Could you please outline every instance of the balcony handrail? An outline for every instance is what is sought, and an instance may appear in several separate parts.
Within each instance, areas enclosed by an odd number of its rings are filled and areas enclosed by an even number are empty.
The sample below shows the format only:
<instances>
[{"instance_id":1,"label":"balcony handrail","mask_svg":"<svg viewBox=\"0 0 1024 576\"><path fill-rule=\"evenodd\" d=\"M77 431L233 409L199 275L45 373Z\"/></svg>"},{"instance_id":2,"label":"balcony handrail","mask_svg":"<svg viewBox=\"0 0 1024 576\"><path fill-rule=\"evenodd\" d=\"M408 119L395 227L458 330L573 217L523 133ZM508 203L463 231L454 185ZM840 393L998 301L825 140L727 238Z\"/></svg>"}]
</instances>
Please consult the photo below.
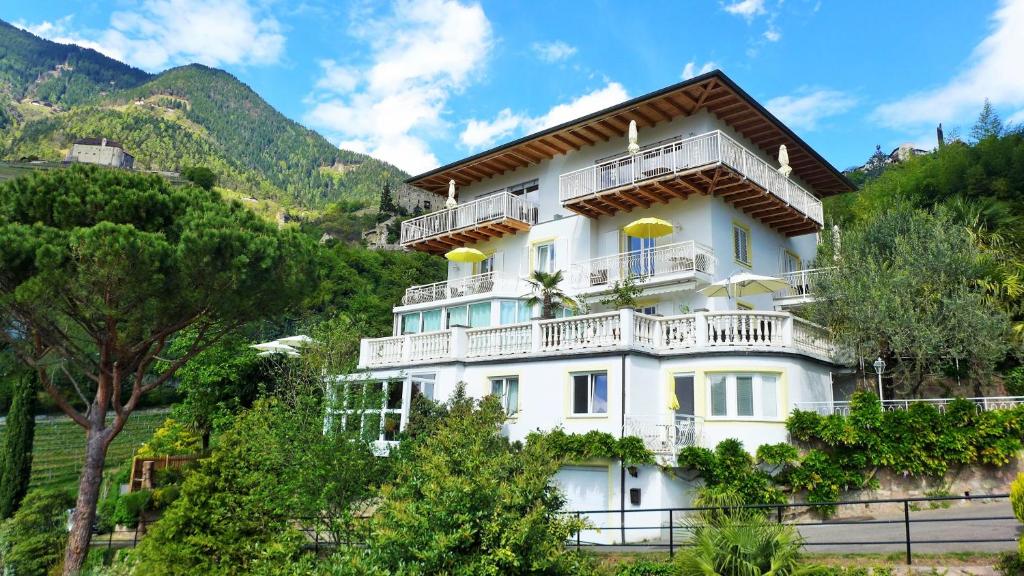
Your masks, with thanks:
<instances>
[{"instance_id":1,"label":"balcony handrail","mask_svg":"<svg viewBox=\"0 0 1024 576\"><path fill-rule=\"evenodd\" d=\"M704 418L700 416L678 414L670 412L658 414L627 414L625 418L625 431L627 435L639 437L647 448L658 454L673 454L683 447L700 445L703 429Z\"/></svg>"},{"instance_id":2,"label":"balcony handrail","mask_svg":"<svg viewBox=\"0 0 1024 576\"><path fill-rule=\"evenodd\" d=\"M482 223L506 218L518 220L532 225L537 223L539 210L537 204L517 195L507 192L500 192L462 203L453 208L446 208L407 220L402 223L401 240L402 245L434 236L476 226Z\"/></svg>"},{"instance_id":3,"label":"balcony handrail","mask_svg":"<svg viewBox=\"0 0 1024 576\"><path fill-rule=\"evenodd\" d=\"M544 355L585 351L614 350L636 350L657 355L667 355L726 350L795 352L829 361L835 361L837 352L827 329L783 311L743 310L704 312L664 317L640 314L629 309L553 319L539 320L506 326L468 329L460 328L421 334L361 340L360 366L371 367L406 364L442 359L449 360Z\"/></svg>"},{"instance_id":4,"label":"balcony handrail","mask_svg":"<svg viewBox=\"0 0 1024 576\"><path fill-rule=\"evenodd\" d=\"M518 281L517 277L503 275L495 271L491 271L429 284L409 286L402 298L401 305L419 304L438 301L465 296L489 293L497 289L502 289Z\"/></svg>"},{"instance_id":5,"label":"balcony handrail","mask_svg":"<svg viewBox=\"0 0 1024 576\"><path fill-rule=\"evenodd\" d=\"M923 404L935 406L939 411L943 411L956 400L963 400L973 403L978 411L984 411L1011 408L1024 405L1024 396L990 396L986 397L948 398L892 399L881 401L882 410L887 411L907 410L913 404ZM823 415L829 415L833 414L848 415L851 407L851 401L824 401L822 402L795 402L795 408L799 410L816 412Z\"/></svg>"},{"instance_id":6,"label":"balcony handrail","mask_svg":"<svg viewBox=\"0 0 1024 576\"><path fill-rule=\"evenodd\" d=\"M692 240L688 240L642 250L621 252L589 259L572 265L570 271L570 279L573 285L579 287L587 287L611 285L616 281L631 277L641 282L646 280L683 272L698 272L713 275L718 262L713 249L708 245Z\"/></svg>"},{"instance_id":7,"label":"balcony handrail","mask_svg":"<svg viewBox=\"0 0 1024 576\"><path fill-rule=\"evenodd\" d=\"M775 298L786 298L806 296L814 295L816 282L822 276L833 272L838 268L834 267L817 267L819 268L805 269L781 273L779 276L780 279L787 282L789 286L778 291L774 295Z\"/></svg>"},{"instance_id":8,"label":"balcony handrail","mask_svg":"<svg viewBox=\"0 0 1024 576\"><path fill-rule=\"evenodd\" d=\"M789 178L780 174L776 168L720 130L716 130L695 136L676 139L665 144L642 151L635 155L624 155L559 175L559 198L564 202L649 179L716 164L726 164L784 202L820 225L824 222L821 200Z\"/></svg>"}]
</instances>

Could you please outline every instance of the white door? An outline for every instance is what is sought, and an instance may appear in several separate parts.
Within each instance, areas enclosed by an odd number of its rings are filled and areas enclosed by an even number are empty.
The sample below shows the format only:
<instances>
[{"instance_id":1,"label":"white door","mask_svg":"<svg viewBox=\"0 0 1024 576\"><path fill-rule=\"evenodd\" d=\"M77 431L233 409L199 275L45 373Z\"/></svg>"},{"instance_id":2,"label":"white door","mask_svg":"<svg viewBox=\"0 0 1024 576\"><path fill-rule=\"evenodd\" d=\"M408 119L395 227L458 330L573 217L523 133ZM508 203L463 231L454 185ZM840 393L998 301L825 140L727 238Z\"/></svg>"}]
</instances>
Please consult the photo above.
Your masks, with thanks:
<instances>
[{"instance_id":1,"label":"white door","mask_svg":"<svg viewBox=\"0 0 1024 576\"><path fill-rule=\"evenodd\" d=\"M556 473L554 480L566 499L565 509L571 511L581 511L604 510L609 509L609 469L605 467L579 466L564 466ZM591 515L594 520L601 520L600 515Z\"/></svg>"}]
</instances>

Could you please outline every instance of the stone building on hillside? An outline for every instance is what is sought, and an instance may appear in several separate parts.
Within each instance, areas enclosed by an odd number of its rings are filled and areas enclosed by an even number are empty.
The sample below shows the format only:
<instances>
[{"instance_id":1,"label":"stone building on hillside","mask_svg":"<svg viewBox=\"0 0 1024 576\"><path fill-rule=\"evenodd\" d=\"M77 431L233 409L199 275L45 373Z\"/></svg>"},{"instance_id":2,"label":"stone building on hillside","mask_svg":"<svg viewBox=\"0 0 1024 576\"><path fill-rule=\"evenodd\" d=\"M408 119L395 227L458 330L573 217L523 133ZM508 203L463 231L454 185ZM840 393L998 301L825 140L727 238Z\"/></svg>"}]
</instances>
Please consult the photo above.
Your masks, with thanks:
<instances>
[{"instance_id":1,"label":"stone building on hillside","mask_svg":"<svg viewBox=\"0 0 1024 576\"><path fill-rule=\"evenodd\" d=\"M83 138L74 142L65 162L77 162L95 164L111 167L128 169L132 169L134 165L134 157L125 151L120 143L104 138Z\"/></svg>"}]
</instances>

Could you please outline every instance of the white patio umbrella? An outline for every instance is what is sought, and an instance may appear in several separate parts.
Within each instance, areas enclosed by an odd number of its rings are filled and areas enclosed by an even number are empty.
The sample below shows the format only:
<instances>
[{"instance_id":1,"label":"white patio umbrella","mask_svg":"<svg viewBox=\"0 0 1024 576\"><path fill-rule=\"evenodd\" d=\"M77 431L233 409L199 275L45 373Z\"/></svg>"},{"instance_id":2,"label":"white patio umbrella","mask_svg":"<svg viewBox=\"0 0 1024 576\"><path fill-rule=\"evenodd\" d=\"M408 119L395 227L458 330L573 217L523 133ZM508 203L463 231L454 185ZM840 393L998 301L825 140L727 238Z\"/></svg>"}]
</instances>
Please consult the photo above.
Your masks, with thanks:
<instances>
[{"instance_id":1,"label":"white patio umbrella","mask_svg":"<svg viewBox=\"0 0 1024 576\"><path fill-rule=\"evenodd\" d=\"M627 150L629 154L634 155L638 153L640 149L638 142L638 134L637 125L635 120L631 120L629 124L628 133L628 145Z\"/></svg>"},{"instance_id":2,"label":"white patio umbrella","mask_svg":"<svg viewBox=\"0 0 1024 576\"><path fill-rule=\"evenodd\" d=\"M727 278L713 283L700 290L703 294L709 297L740 297L775 292L789 286L788 282L779 278L754 274L747 272L740 273L731 275Z\"/></svg>"},{"instance_id":3,"label":"white patio umbrella","mask_svg":"<svg viewBox=\"0 0 1024 576\"><path fill-rule=\"evenodd\" d=\"M301 347L309 344L314 341L311 337L304 335L297 335L295 336L291 336L278 339L276 342L294 347L297 346Z\"/></svg>"},{"instance_id":4,"label":"white patio umbrella","mask_svg":"<svg viewBox=\"0 0 1024 576\"><path fill-rule=\"evenodd\" d=\"M298 356L298 351L293 347L278 341L271 341L250 346L262 352L261 356L276 354L285 354L291 356Z\"/></svg>"},{"instance_id":5,"label":"white patio umbrella","mask_svg":"<svg viewBox=\"0 0 1024 576\"><path fill-rule=\"evenodd\" d=\"M780 165L778 172L782 174L788 178L793 169L789 164L789 158L788 151L785 144L780 145L778 159Z\"/></svg>"}]
</instances>

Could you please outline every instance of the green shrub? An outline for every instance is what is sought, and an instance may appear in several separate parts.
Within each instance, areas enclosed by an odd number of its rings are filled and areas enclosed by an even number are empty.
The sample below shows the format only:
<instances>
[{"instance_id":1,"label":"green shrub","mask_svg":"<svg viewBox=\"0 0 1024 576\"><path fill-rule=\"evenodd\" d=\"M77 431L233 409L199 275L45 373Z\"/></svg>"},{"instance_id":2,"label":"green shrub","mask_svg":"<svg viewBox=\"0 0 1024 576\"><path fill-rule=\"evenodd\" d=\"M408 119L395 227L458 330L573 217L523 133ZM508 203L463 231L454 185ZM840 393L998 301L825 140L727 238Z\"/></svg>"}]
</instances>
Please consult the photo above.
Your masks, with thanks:
<instances>
[{"instance_id":1,"label":"green shrub","mask_svg":"<svg viewBox=\"0 0 1024 576\"><path fill-rule=\"evenodd\" d=\"M1024 522L1024 473L1020 473L1011 485L1010 498L1015 516L1020 522Z\"/></svg>"},{"instance_id":2,"label":"green shrub","mask_svg":"<svg viewBox=\"0 0 1024 576\"><path fill-rule=\"evenodd\" d=\"M601 458L620 460L627 465L655 464L654 453L645 447L642 439L634 436L627 436L620 439L608 433L597 431L591 431L584 434L569 434L559 428L545 434L531 433L527 438L527 443L532 442L543 441L560 457L573 461L581 462Z\"/></svg>"},{"instance_id":3,"label":"green shrub","mask_svg":"<svg viewBox=\"0 0 1024 576\"><path fill-rule=\"evenodd\" d=\"M1003 576L1019 576L1024 575L1024 557L1018 552L1008 552L1001 555L999 560L995 566L996 571Z\"/></svg>"},{"instance_id":4,"label":"green shrub","mask_svg":"<svg viewBox=\"0 0 1024 576\"><path fill-rule=\"evenodd\" d=\"M1024 366L1019 366L1010 370L1004 377L1004 383L1007 394L1011 396L1024 396Z\"/></svg>"},{"instance_id":5,"label":"green shrub","mask_svg":"<svg viewBox=\"0 0 1024 576\"><path fill-rule=\"evenodd\" d=\"M57 491L32 490L24 498L20 507L13 517L0 524L0 567L4 574L46 575L62 561L67 534L66 527L68 509L74 505L74 500L68 493Z\"/></svg>"},{"instance_id":6,"label":"green shrub","mask_svg":"<svg viewBox=\"0 0 1024 576\"><path fill-rule=\"evenodd\" d=\"M744 448L742 443L735 439L726 439L719 443L713 451L700 447L687 447L680 451L676 461L680 467L694 469L699 473L708 490L716 493L736 495L748 504L766 504L785 503L785 498L768 474L754 467L754 460Z\"/></svg>"},{"instance_id":7,"label":"green shrub","mask_svg":"<svg viewBox=\"0 0 1024 576\"><path fill-rule=\"evenodd\" d=\"M799 453L793 445L786 443L777 443L779 444L763 445L759 446L756 453L756 459L758 463L763 463L771 465L790 465L799 461Z\"/></svg>"},{"instance_id":8,"label":"green shrub","mask_svg":"<svg viewBox=\"0 0 1024 576\"><path fill-rule=\"evenodd\" d=\"M137 525L144 512L148 509L152 499L152 492L147 490L142 490L121 495L117 501L113 516L113 523L129 527Z\"/></svg>"},{"instance_id":9,"label":"green shrub","mask_svg":"<svg viewBox=\"0 0 1024 576\"><path fill-rule=\"evenodd\" d=\"M671 563L640 559L628 564L623 564L619 566L616 572L616 576L674 576L677 572L677 568Z\"/></svg>"}]
</instances>

